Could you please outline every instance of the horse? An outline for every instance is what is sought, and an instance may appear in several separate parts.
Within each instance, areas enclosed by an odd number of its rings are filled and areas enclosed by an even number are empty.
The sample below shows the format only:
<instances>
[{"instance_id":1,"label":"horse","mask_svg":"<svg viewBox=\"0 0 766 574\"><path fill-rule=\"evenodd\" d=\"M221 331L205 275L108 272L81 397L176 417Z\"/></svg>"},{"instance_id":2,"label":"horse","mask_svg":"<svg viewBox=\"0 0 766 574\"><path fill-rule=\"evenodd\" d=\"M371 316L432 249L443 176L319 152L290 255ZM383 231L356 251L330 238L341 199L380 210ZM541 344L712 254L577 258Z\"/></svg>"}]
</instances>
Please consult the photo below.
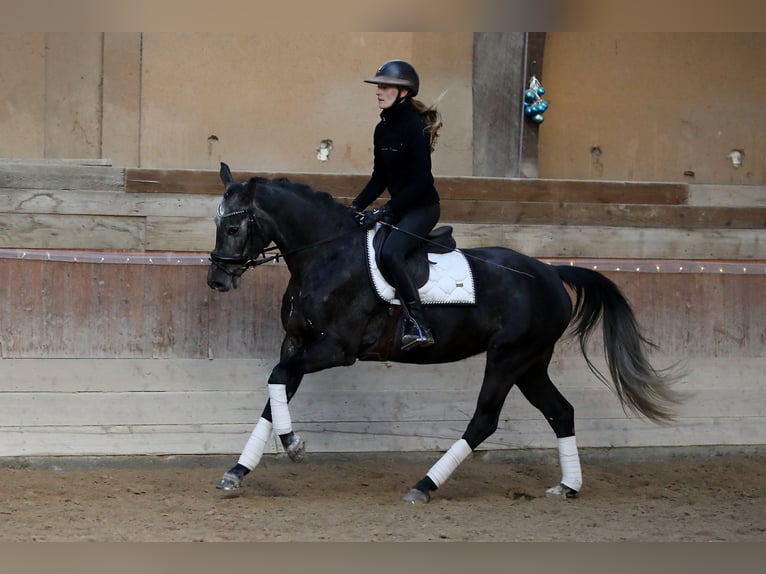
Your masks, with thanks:
<instances>
[{"instance_id":1,"label":"horse","mask_svg":"<svg viewBox=\"0 0 766 574\"><path fill-rule=\"evenodd\" d=\"M365 247L367 232L345 205L328 193L285 178L252 177L245 181L235 181L227 164L221 162L220 177L225 191L217 209L215 247L211 253L206 283L219 293L238 288L243 272L266 262L283 259L290 276L282 301L281 318L284 333L279 359L268 377L268 400L235 466L225 472L216 487L233 496L242 485L244 477L258 465L271 435L276 434L291 461L302 461L306 448L305 440L293 430L288 405L306 374L363 361L385 361L423 365L454 362L486 352L486 365L474 412L463 434L404 496L404 500L415 505L430 502L432 495L476 448L496 431L502 407L513 385L545 417L556 436L562 480L544 492L547 497L577 498L582 486L582 473L576 441L574 409L553 383L547 371L557 342L566 334L577 338L583 356L594 375L614 389L623 409L660 424L670 420L682 398L672 385L679 378L668 369L655 369L647 358L650 350L658 347L642 333L629 303L614 282L595 270L575 266L552 265L505 247L487 247L459 250L470 264L475 290L474 304L424 306L436 344L403 351L397 344L403 315L398 304L383 301L371 286L368 256ZM586 344L600 322L609 377L603 375L588 357ZM433 241L423 237L426 248ZM393 224L390 233L401 232Z\"/></svg>"}]
</instances>

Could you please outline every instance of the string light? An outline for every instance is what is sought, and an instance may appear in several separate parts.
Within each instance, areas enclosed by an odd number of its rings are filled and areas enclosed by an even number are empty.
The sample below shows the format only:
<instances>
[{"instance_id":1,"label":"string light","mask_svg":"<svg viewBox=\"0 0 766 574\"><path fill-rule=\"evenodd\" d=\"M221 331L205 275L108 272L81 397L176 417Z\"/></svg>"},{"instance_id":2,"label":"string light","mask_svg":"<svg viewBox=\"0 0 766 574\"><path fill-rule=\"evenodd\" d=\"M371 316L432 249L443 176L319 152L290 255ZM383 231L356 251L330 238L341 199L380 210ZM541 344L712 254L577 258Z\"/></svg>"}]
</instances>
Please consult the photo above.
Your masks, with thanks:
<instances>
[{"instance_id":1,"label":"string light","mask_svg":"<svg viewBox=\"0 0 766 574\"><path fill-rule=\"evenodd\" d=\"M76 250L8 249L0 248L0 259L11 259L40 260L57 262L107 264L156 265L191 265L196 266L209 265L208 253L192 252L114 252L97 250L91 251Z\"/></svg>"},{"instance_id":2,"label":"string light","mask_svg":"<svg viewBox=\"0 0 766 574\"><path fill-rule=\"evenodd\" d=\"M600 272L619 272L638 273L651 271L659 273L685 273L753 274L766 275L766 261L705 261L662 259L617 259L575 258L546 258L541 260L550 265L565 265L590 268ZM161 265L178 265L207 266L210 262L207 252L161 252L157 251L145 252L138 251L124 252L100 250L87 251L83 250L20 249L0 248L0 259L15 259L102 264ZM270 263L276 265L284 265L283 261Z\"/></svg>"},{"instance_id":3,"label":"string light","mask_svg":"<svg viewBox=\"0 0 766 574\"><path fill-rule=\"evenodd\" d=\"M692 273L749 274L766 274L766 261L748 262L744 266L742 261L717 261L711 262L707 261L661 259L603 259L585 258L581 259L563 258L547 258L546 263L552 265L560 265L564 264L590 268L602 272L625 272L638 273L650 271L658 273L677 273L688 274Z\"/></svg>"}]
</instances>

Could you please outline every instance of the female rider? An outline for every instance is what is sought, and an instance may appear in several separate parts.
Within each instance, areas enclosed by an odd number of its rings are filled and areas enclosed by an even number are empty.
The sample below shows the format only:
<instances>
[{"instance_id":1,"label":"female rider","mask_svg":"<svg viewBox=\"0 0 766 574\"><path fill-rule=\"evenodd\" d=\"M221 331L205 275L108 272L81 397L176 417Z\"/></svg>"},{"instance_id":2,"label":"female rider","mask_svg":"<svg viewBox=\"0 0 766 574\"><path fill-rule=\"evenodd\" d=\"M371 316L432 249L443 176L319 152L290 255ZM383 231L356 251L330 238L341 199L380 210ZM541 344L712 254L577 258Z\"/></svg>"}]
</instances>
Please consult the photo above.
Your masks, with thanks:
<instances>
[{"instance_id":1,"label":"female rider","mask_svg":"<svg viewBox=\"0 0 766 574\"><path fill-rule=\"evenodd\" d=\"M381 263L390 275L405 313L402 336L402 349L407 350L419 346L430 346L435 342L425 320L419 295L405 264L406 256L416 248L434 227L440 216L439 198L431 171L431 155L441 124L440 114L434 106L429 107L414 98L419 90L419 76L409 63L399 60L390 60L379 67L373 78L363 81L376 85L376 95L381 119L374 130L374 166L370 180L349 207L357 215L374 201L387 189L391 199L380 208L366 211L360 216L360 223L368 229L380 221L394 226L383 244L380 254Z\"/></svg>"}]
</instances>

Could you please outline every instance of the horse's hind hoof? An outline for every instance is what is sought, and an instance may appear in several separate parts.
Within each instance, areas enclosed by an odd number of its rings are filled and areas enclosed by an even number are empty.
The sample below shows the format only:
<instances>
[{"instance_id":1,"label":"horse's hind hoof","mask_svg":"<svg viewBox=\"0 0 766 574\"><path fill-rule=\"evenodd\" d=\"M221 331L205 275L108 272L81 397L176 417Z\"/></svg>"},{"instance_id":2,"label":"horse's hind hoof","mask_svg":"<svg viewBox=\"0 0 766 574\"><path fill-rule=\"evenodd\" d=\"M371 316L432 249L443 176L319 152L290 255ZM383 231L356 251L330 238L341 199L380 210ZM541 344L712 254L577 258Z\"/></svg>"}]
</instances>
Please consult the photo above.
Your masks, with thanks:
<instances>
[{"instance_id":1,"label":"horse's hind hoof","mask_svg":"<svg viewBox=\"0 0 766 574\"><path fill-rule=\"evenodd\" d=\"M416 488L412 488L403 498L404 501L410 503L414 505L421 504L425 504L429 502L431 498L430 493L424 492Z\"/></svg>"},{"instance_id":2,"label":"horse's hind hoof","mask_svg":"<svg viewBox=\"0 0 766 574\"><path fill-rule=\"evenodd\" d=\"M547 498L557 498L570 499L577 498L579 492L567 486L562 483L559 484L544 491Z\"/></svg>"},{"instance_id":3,"label":"horse's hind hoof","mask_svg":"<svg viewBox=\"0 0 766 574\"><path fill-rule=\"evenodd\" d=\"M232 473L226 472L216 486L217 489L222 490L229 493L233 493L237 491L241 488L242 482L242 478Z\"/></svg>"},{"instance_id":4,"label":"horse's hind hoof","mask_svg":"<svg viewBox=\"0 0 766 574\"><path fill-rule=\"evenodd\" d=\"M294 462L301 462L304 458L306 447L305 440L299 436L300 435L295 434L291 442L286 449L286 451L290 459Z\"/></svg>"}]
</instances>

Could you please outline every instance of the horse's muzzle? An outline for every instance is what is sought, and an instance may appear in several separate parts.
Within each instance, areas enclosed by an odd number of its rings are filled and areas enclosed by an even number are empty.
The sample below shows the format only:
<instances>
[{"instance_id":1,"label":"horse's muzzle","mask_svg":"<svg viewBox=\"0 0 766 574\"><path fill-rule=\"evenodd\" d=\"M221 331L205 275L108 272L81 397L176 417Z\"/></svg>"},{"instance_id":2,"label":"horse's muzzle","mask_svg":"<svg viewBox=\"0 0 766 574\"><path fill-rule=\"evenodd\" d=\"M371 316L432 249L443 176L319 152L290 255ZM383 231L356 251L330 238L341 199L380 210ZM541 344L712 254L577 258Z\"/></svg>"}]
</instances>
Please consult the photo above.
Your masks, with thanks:
<instances>
[{"instance_id":1,"label":"horse's muzzle","mask_svg":"<svg viewBox=\"0 0 766 574\"><path fill-rule=\"evenodd\" d=\"M209 267L207 277L207 283L210 288L219 292L226 292L232 289L237 289L239 285L240 276L228 272L218 264L213 263Z\"/></svg>"}]
</instances>

